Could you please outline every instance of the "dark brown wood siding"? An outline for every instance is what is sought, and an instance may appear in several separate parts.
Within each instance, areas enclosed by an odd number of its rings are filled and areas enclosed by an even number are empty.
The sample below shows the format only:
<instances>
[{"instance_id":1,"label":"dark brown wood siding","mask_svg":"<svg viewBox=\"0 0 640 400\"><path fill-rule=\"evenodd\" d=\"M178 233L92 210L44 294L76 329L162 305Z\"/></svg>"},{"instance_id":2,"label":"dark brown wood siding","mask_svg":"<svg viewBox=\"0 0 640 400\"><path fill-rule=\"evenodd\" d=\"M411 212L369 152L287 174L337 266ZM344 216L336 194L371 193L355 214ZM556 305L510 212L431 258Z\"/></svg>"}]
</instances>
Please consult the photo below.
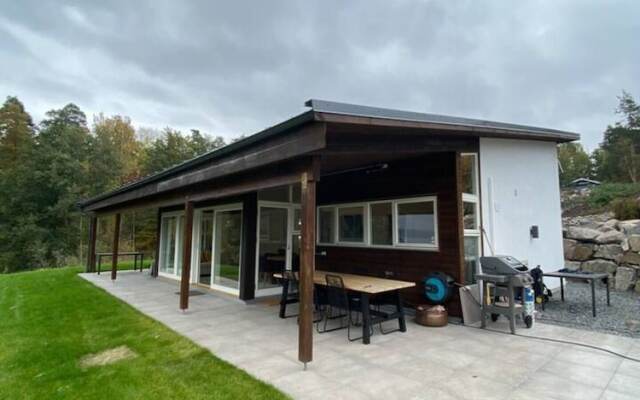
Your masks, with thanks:
<instances>
[{"instance_id":1,"label":"dark brown wood siding","mask_svg":"<svg viewBox=\"0 0 640 400\"><path fill-rule=\"evenodd\" d=\"M391 272L396 279L412 281L417 282L417 287L404 290L404 298L408 303L415 304L424 303L424 287L421 281L429 272L440 271L453 276L458 282L462 282L460 242L462 234L459 221L459 208L456 175L456 152L435 153L407 160L391 162L388 169L376 172L361 171L322 178L318 186L318 205L431 195L437 196L437 212L439 247L437 251L348 247L334 246L318 246L317 252L325 251L326 256L316 256L316 269L345 272L384 277L386 272ZM456 294L450 305L450 314L460 315L459 299Z\"/></svg>"}]
</instances>

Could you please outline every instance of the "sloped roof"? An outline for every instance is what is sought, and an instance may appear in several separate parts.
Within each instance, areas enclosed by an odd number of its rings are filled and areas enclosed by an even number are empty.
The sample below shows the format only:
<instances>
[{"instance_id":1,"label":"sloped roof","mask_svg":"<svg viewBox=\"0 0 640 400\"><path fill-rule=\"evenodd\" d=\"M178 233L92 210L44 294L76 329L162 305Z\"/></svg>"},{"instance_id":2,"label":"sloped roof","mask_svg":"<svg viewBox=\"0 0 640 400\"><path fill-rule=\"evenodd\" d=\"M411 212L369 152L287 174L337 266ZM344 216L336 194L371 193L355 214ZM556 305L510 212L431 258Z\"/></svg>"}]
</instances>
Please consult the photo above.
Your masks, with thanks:
<instances>
[{"instance_id":1,"label":"sloped roof","mask_svg":"<svg viewBox=\"0 0 640 400\"><path fill-rule=\"evenodd\" d=\"M560 142L577 140L581 137L575 133L551 129L514 124L442 115L398 110L321 100L311 99L304 104L311 109L296 116L237 141L133 182L114 190L77 203L82 208L106 198L167 178L252 146L256 143L296 128L312 121L322 121L324 115L329 115L353 117L364 117L370 119L373 125L377 121L402 121L423 124L425 128L442 127L457 130L462 134L473 136L487 135L493 133L499 136L513 138L549 140Z\"/></svg>"}]
</instances>

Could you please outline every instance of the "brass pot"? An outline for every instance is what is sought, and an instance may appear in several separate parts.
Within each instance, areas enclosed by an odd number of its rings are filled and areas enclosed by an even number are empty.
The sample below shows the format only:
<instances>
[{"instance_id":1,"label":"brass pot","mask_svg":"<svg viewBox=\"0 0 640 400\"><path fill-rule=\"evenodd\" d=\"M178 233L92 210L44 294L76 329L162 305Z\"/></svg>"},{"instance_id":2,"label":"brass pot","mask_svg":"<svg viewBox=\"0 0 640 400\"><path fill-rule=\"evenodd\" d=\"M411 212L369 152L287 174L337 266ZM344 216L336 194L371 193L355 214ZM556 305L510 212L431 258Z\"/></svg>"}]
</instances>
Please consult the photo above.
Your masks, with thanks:
<instances>
[{"instance_id":1,"label":"brass pot","mask_svg":"<svg viewBox=\"0 0 640 400\"><path fill-rule=\"evenodd\" d=\"M418 324L431 327L442 327L447 325L448 321L448 313L446 310L442 310L433 306L423 305L419 305L416 309L416 316L415 320Z\"/></svg>"}]
</instances>

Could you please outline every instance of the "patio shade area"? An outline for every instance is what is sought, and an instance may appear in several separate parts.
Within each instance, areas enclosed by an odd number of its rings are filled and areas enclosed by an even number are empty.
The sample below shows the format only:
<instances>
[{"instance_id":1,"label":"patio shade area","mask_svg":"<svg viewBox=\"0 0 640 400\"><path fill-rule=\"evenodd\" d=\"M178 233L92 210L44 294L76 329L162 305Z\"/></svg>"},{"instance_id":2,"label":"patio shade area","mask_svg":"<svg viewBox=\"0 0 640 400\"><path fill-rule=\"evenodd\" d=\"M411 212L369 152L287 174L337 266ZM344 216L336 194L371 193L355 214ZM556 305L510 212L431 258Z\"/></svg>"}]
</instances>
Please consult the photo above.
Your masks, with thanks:
<instances>
[{"instance_id":1,"label":"patio shade area","mask_svg":"<svg viewBox=\"0 0 640 400\"><path fill-rule=\"evenodd\" d=\"M369 346L347 342L345 330L313 335L316 351L315 361L305 372L298 361L296 318L278 319L278 305L264 300L246 303L227 295L207 291L204 295L190 296L190 307L186 313L176 308L178 282L152 278L144 272L120 272L120 279L111 282L109 275L81 274L82 277L211 351L217 356L272 384L297 399L533 399L636 399L640 390L640 364L602 352L572 345L555 343L471 328L451 324L444 328L426 328L408 321L407 333L381 336L377 328ZM524 334L579 342L602 347L640 359L640 343L635 339L540 324ZM492 324L491 328L507 330L502 326Z\"/></svg>"}]
</instances>

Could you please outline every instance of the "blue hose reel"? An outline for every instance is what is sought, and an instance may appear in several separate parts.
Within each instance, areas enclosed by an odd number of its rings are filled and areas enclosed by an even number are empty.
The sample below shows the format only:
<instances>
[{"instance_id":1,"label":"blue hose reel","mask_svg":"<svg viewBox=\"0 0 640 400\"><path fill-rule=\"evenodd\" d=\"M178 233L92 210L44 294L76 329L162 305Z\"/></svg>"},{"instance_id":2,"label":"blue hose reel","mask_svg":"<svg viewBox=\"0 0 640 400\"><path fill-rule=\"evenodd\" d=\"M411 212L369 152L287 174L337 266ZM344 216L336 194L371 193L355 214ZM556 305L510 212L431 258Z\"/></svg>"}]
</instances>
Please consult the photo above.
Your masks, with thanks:
<instances>
[{"instance_id":1,"label":"blue hose reel","mask_svg":"<svg viewBox=\"0 0 640 400\"><path fill-rule=\"evenodd\" d=\"M423 281L424 285L424 295L429 302L437 305L446 303L453 293L454 279L448 275L440 272L434 272L426 276Z\"/></svg>"}]
</instances>

